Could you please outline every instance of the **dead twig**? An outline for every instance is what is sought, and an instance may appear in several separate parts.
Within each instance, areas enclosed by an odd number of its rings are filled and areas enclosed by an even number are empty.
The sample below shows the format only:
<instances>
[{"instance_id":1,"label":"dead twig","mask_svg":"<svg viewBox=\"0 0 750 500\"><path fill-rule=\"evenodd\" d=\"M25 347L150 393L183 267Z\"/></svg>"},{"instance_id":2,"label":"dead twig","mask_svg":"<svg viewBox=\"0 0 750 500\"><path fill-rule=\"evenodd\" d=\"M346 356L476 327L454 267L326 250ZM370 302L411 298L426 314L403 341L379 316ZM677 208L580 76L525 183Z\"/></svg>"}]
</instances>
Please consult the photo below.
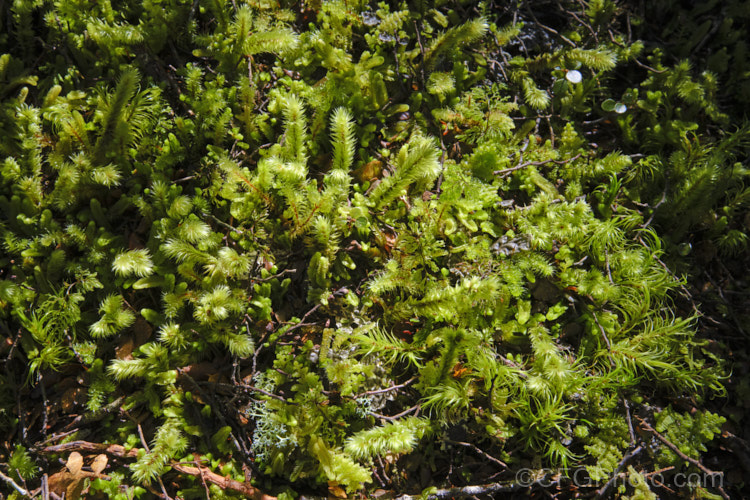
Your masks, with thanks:
<instances>
[{"instance_id":1,"label":"dead twig","mask_svg":"<svg viewBox=\"0 0 750 500\"><path fill-rule=\"evenodd\" d=\"M120 410L122 404L125 399L125 396L121 396L105 406L95 411L79 415L72 421L64 427L65 432L71 429L77 429L81 426L87 424L99 421L106 417L108 415Z\"/></svg>"},{"instance_id":2,"label":"dead twig","mask_svg":"<svg viewBox=\"0 0 750 500\"><path fill-rule=\"evenodd\" d=\"M19 485L10 477L6 475L0 471L0 479L1 479L13 487L20 495L25 496L29 496L31 493Z\"/></svg>"},{"instance_id":3,"label":"dead twig","mask_svg":"<svg viewBox=\"0 0 750 500\"><path fill-rule=\"evenodd\" d=\"M612 475L607 483L601 488L597 492L596 499L606 498L605 497L609 489L616 481L627 463L643 451L643 446L639 446L631 452L625 455L620 462Z\"/></svg>"},{"instance_id":4,"label":"dead twig","mask_svg":"<svg viewBox=\"0 0 750 500\"><path fill-rule=\"evenodd\" d=\"M457 445L470 448L477 453L487 459L497 464L506 469L508 468L507 464L494 457L490 455L473 444L465 442L451 440L449 439L445 441L450 444Z\"/></svg>"},{"instance_id":5,"label":"dead twig","mask_svg":"<svg viewBox=\"0 0 750 500\"><path fill-rule=\"evenodd\" d=\"M417 500L425 498L431 500L439 499L460 498L470 497L474 495L485 495L499 493L510 493L531 488L538 484L547 487L552 486L559 481L540 480L530 484L514 483L508 484L496 483L484 485L472 485L468 486L439 489L426 496L418 495L409 495L407 494L396 497L395 500Z\"/></svg>"},{"instance_id":6,"label":"dead twig","mask_svg":"<svg viewBox=\"0 0 750 500\"><path fill-rule=\"evenodd\" d=\"M402 384L392 386L387 388L363 392L356 395L352 396L352 399L356 399L365 396L384 393L399 389L405 387L409 385L417 379L417 377L413 377L408 380Z\"/></svg>"},{"instance_id":7,"label":"dead twig","mask_svg":"<svg viewBox=\"0 0 750 500\"><path fill-rule=\"evenodd\" d=\"M723 472L716 472L711 470L706 467L699 461L683 453L678 447L657 431L641 417L636 416L644 430L652 434L660 441L674 452L677 456L695 466L702 472L707 475L712 477L719 476L723 476ZM730 498L721 486L716 487L723 498L729 500Z\"/></svg>"},{"instance_id":8,"label":"dead twig","mask_svg":"<svg viewBox=\"0 0 750 500\"><path fill-rule=\"evenodd\" d=\"M389 416L378 414L374 412L370 412L370 415L389 421L394 421L403 416L414 412L419 410L422 405L418 404L393 416Z\"/></svg>"},{"instance_id":9,"label":"dead twig","mask_svg":"<svg viewBox=\"0 0 750 500\"><path fill-rule=\"evenodd\" d=\"M181 463L174 463L170 465L172 469L180 473L202 478L205 481L215 485L224 490L230 490L240 493L247 498L255 500L276 500L277 497L265 494L251 485L245 482L240 482L220 475L213 472L209 469L199 465L196 467L185 465Z\"/></svg>"},{"instance_id":10,"label":"dead twig","mask_svg":"<svg viewBox=\"0 0 750 500\"><path fill-rule=\"evenodd\" d=\"M521 163L515 166L506 169L498 170L493 172L494 175L500 175L504 177L513 172L529 166L536 166L543 165L548 163L565 164L575 160L583 155L580 153L570 158L565 160L556 160L550 159L541 161Z\"/></svg>"},{"instance_id":11,"label":"dead twig","mask_svg":"<svg viewBox=\"0 0 750 500\"><path fill-rule=\"evenodd\" d=\"M208 386L219 389L227 389L233 392L238 389L248 392L256 392L291 405L296 405L299 403L288 400L282 396L272 393L256 387L244 384L232 384L209 382L198 382L197 385Z\"/></svg>"},{"instance_id":12,"label":"dead twig","mask_svg":"<svg viewBox=\"0 0 750 500\"><path fill-rule=\"evenodd\" d=\"M102 453L122 458L136 458L138 454L138 449L134 448L128 450L123 445L95 443L84 441L71 441L71 442L48 446L39 450L39 453L46 454L62 454L76 451L86 453Z\"/></svg>"},{"instance_id":13,"label":"dead twig","mask_svg":"<svg viewBox=\"0 0 750 500\"><path fill-rule=\"evenodd\" d=\"M193 461L196 466L188 466L181 462L174 462L169 464L172 469L180 473L202 478L206 482L213 484L223 489L230 490L241 493L247 498L255 500L276 500L275 496L268 495L257 489L248 483L236 481L219 475ZM45 454L58 454L76 451L86 453L104 453L122 458L136 458L139 450L135 449L126 450L122 445L111 445L81 441L74 441L67 443L46 447L40 451ZM3 479L7 478L0 472ZM28 494L17 490L23 495Z\"/></svg>"},{"instance_id":14,"label":"dead twig","mask_svg":"<svg viewBox=\"0 0 750 500\"><path fill-rule=\"evenodd\" d=\"M611 344L609 340L605 330L599 321L596 313L592 310L591 312L595 322L599 329L608 351L608 358L612 367L614 367L616 364L611 354Z\"/></svg>"}]
</instances>

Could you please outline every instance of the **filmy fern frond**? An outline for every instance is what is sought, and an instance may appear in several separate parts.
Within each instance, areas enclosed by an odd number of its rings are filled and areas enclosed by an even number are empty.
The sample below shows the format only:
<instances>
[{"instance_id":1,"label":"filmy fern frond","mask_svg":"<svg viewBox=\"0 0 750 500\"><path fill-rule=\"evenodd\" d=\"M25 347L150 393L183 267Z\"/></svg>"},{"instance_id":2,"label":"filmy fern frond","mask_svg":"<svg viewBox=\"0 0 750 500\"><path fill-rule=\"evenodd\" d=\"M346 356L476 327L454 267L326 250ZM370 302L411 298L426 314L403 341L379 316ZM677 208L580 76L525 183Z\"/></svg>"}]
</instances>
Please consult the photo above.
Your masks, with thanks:
<instances>
[{"instance_id":1,"label":"filmy fern frond","mask_svg":"<svg viewBox=\"0 0 750 500\"><path fill-rule=\"evenodd\" d=\"M433 412L439 415L441 421L448 423L456 422L462 420L465 416L471 404L471 397L469 391L469 385L472 381L469 378L458 380L451 378L446 378L440 384L429 387L426 395L423 399L423 407L428 411Z\"/></svg>"}]
</instances>

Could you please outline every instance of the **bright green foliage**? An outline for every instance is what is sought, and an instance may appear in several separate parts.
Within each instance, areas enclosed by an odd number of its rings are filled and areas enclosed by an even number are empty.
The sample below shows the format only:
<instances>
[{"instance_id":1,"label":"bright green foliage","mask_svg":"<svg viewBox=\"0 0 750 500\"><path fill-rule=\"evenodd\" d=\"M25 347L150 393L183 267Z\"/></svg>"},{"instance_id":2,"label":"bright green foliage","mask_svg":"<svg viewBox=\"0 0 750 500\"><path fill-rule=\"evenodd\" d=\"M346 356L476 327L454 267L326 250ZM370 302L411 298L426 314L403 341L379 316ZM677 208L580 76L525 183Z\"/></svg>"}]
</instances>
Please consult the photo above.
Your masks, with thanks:
<instances>
[{"instance_id":1,"label":"bright green foliage","mask_svg":"<svg viewBox=\"0 0 750 500\"><path fill-rule=\"evenodd\" d=\"M143 249L141 250L134 250L119 254L114 258L112 266L114 271L119 275L124 276L130 276L134 275L140 277L145 277L151 274L153 267L153 263L149 255L148 250Z\"/></svg>"},{"instance_id":2,"label":"bright green foliage","mask_svg":"<svg viewBox=\"0 0 750 500\"><path fill-rule=\"evenodd\" d=\"M123 308L124 299L120 296L112 295L103 300L100 307L101 319L90 326L90 332L93 337L102 337L114 335L119 331L131 325L135 320L135 316L133 312Z\"/></svg>"},{"instance_id":3,"label":"bright green foliage","mask_svg":"<svg viewBox=\"0 0 750 500\"><path fill-rule=\"evenodd\" d=\"M632 500L655 500L658 498L651 490L646 479L637 471L632 466L628 466L628 482L635 490L632 495L622 497L623 499Z\"/></svg>"},{"instance_id":4,"label":"bright green foliage","mask_svg":"<svg viewBox=\"0 0 750 500\"><path fill-rule=\"evenodd\" d=\"M632 419L642 416L687 456L699 460L725 419L702 408L691 414L671 409L688 393L697 407L725 394L723 364L701 331L700 304L685 307L678 294L688 295L690 242L708 242L729 258L739 259L748 247L747 126L722 106L722 55L711 56L710 71L631 38L643 21L612 0L543 2L544 16L526 1L502 9L456 2L288 2L201 0L123 1L37 0L0 8L0 53L0 294L0 324L8 370L0 375L0 418L25 444L6 452L21 478L32 481L50 430L21 419L23 393L58 400L58 380L67 377L86 387L80 438L138 449L91 483L91 493L130 499L165 487L171 496L226 498L243 495L170 470L170 464L196 465L274 494L371 495L379 487L399 493L437 486L507 481L522 467L585 468L595 482L623 472L632 482L619 493L650 499L648 473L681 461L659 441L625 470L621 460L639 445ZM721 27L726 59L744 62L742 42ZM48 404L43 421L63 427L71 416ZM471 469L473 452L503 470Z\"/></svg>"},{"instance_id":5,"label":"bright green foliage","mask_svg":"<svg viewBox=\"0 0 750 500\"><path fill-rule=\"evenodd\" d=\"M726 421L725 417L706 411L697 413L693 415L687 414L681 414L675 411L670 407L659 413L656 417L656 430L660 432L679 448L682 453L692 458L698 458L700 451L706 451L705 443L710 442L716 434L721 433L721 425ZM683 462L671 449L662 449L659 460L663 465L672 464L677 465Z\"/></svg>"},{"instance_id":6,"label":"bright green foliage","mask_svg":"<svg viewBox=\"0 0 750 500\"><path fill-rule=\"evenodd\" d=\"M417 443L429 429L429 423L425 420L412 417L397 422L385 424L381 427L369 429L353 435L347 439L345 450L354 457L359 459L389 454L398 454L411 452Z\"/></svg>"},{"instance_id":7,"label":"bright green foliage","mask_svg":"<svg viewBox=\"0 0 750 500\"><path fill-rule=\"evenodd\" d=\"M8 460L8 466L11 476L17 480L22 481L33 479L38 473L38 469L36 465L27 450L21 445L17 445L11 454Z\"/></svg>"}]
</instances>

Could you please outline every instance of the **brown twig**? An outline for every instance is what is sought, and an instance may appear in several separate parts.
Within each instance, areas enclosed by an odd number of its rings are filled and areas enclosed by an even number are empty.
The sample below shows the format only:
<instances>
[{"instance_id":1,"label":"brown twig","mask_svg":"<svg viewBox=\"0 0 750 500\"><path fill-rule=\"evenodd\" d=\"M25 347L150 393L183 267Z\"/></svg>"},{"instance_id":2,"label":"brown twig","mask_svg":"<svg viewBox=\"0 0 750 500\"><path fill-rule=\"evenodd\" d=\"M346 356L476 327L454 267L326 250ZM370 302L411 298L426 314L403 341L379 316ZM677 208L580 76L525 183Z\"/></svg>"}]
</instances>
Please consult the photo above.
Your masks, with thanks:
<instances>
[{"instance_id":1,"label":"brown twig","mask_svg":"<svg viewBox=\"0 0 750 500\"><path fill-rule=\"evenodd\" d=\"M72 441L57 445L47 446L39 451L43 454L61 454L75 451L87 453L102 453L122 458L136 458L138 454L138 449L134 448L128 450L123 446L115 444L109 444L95 443L84 441Z\"/></svg>"},{"instance_id":2,"label":"brown twig","mask_svg":"<svg viewBox=\"0 0 750 500\"><path fill-rule=\"evenodd\" d=\"M237 384L235 385L222 383L208 382L198 382L197 385L202 385L231 390L240 389L250 392L256 392L291 405L297 405L298 403L288 400L282 396L272 393L256 387L244 384Z\"/></svg>"},{"instance_id":3,"label":"brown twig","mask_svg":"<svg viewBox=\"0 0 750 500\"><path fill-rule=\"evenodd\" d=\"M246 482L241 482L220 476L209 469L194 462L196 466L192 467L180 462L175 462L168 464L172 469L180 473L202 478L206 481L221 488L241 493L247 498L255 500L276 500L276 497L265 494ZM75 451L87 453L104 453L123 458L136 458L139 450L135 449L126 450L122 445L111 445L81 441L74 441L67 443L46 447L40 451L46 454L57 454Z\"/></svg>"},{"instance_id":4,"label":"brown twig","mask_svg":"<svg viewBox=\"0 0 750 500\"><path fill-rule=\"evenodd\" d=\"M547 487L554 485L559 481L540 480L530 484L515 483L507 484L496 483L484 485L474 485L441 489L434 491L425 497L422 495L410 495L406 494L396 497L395 500L414 500L425 499L432 500L436 499L463 498L470 497L476 495L486 495L498 493L510 493L531 488L537 484Z\"/></svg>"},{"instance_id":5,"label":"brown twig","mask_svg":"<svg viewBox=\"0 0 750 500\"><path fill-rule=\"evenodd\" d=\"M178 463L171 464L172 469L183 474L199 477L208 482L215 485L224 490L230 490L240 493L247 498L255 500L276 500L277 497L265 494L251 485L245 482L240 482L220 475L213 472L208 468L200 466L194 467Z\"/></svg>"},{"instance_id":6,"label":"brown twig","mask_svg":"<svg viewBox=\"0 0 750 500\"><path fill-rule=\"evenodd\" d=\"M384 393L399 389L405 387L409 385L416 380L416 377L413 377L408 380L402 384L392 386L387 388L369 391L363 392L353 396L351 396L353 400L364 396Z\"/></svg>"},{"instance_id":7,"label":"brown twig","mask_svg":"<svg viewBox=\"0 0 750 500\"><path fill-rule=\"evenodd\" d=\"M660 441L674 452L677 456L695 466L705 474L712 477L719 476L723 476L723 472L716 472L707 468L699 461L683 453L678 447L657 431L641 417L636 416L643 429L655 436ZM730 498L720 485L717 488L724 499L729 500Z\"/></svg>"},{"instance_id":8,"label":"brown twig","mask_svg":"<svg viewBox=\"0 0 750 500\"><path fill-rule=\"evenodd\" d=\"M630 438L631 438L630 447L635 446L636 440L635 433L633 428L630 407L627 398L623 398L623 403L626 410L626 420L628 425Z\"/></svg>"},{"instance_id":9,"label":"brown twig","mask_svg":"<svg viewBox=\"0 0 750 500\"><path fill-rule=\"evenodd\" d=\"M66 431L77 428L83 425L99 421L106 417L108 415L120 410L122 403L125 399L125 396L121 396L105 406L96 411L79 415L72 421L64 427Z\"/></svg>"},{"instance_id":10,"label":"brown twig","mask_svg":"<svg viewBox=\"0 0 750 500\"><path fill-rule=\"evenodd\" d=\"M220 404L211 394L207 394L202 388L200 384L183 368L178 368L178 374L186 378L198 392L204 400L210 401L212 406L215 410L215 414L218 418L222 426L231 428L232 430L229 435L236 449L242 456L244 462L251 463L248 454L248 450L243 446L241 441L235 436L235 426L229 424Z\"/></svg>"},{"instance_id":11,"label":"brown twig","mask_svg":"<svg viewBox=\"0 0 750 500\"><path fill-rule=\"evenodd\" d=\"M526 167L531 166L536 166L543 165L548 163L565 164L570 162L582 156L582 152L570 158L565 160L556 160L550 159L541 161L521 163L515 166L506 169L498 170L493 172L494 175L500 175L504 177L508 174Z\"/></svg>"},{"instance_id":12,"label":"brown twig","mask_svg":"<svg viewBox=\"0 0 750 500\"><path fill-rule=\"evenodd\" d=\"M618 478L621 472L627 463L632 459L643 451L643 446L639 446L631 452L625 455L620 462L612 475L607 483L601 488L597 492L596 499L605 498L606 494L609 489L615 482Z\"/></svg>"},{"instance_id":13,"label":"brown twig","mask_svg":"<svg viewBox=\"0 0 750 500\"><path fill-rule=\"evenodd\" d=\"M413 412L418 411L421 406L422 405L418 404L393 416L389 416L378 414L374 412L370 412L370 415L389 421L393 421L403 416Z\"/></svg>"},{"instance_id":14,"label":"brown twig","mask_svg":"<svg viewBox=\"0 0 750 500\"><path fill-rule=\"evenodd\" d=\"M29 491L28 491L19 485L10 477L6 475L0 471L0 478L14 488L20 495L25 496L29 496Z\"/></svg>"},{"instance_id":15,"label":"brown twig","mask_svg":"<svg viewBox=\"0 0 750 500\"><path fill-rule=\"evenodd\" d=\"M448 439L445 441L450 444L462 446L470 448L474 451L482 456L487 459L497 464L506 469L508 468L507 464L492 456L487 453L479 448L475 445L467 442L455 441Z\"/></svg>"},{"instance_id":16,"label":"brown twig","mask_svg":"<svg viewBox=\"0 0 750 500\"><path fill-rule=\"evenodd\" d=\"M605 330L602 325L601 325L595 312L593 310L591 311L595 322L599 329L608 351L608 358L612 367L614 367L616 363L615 362L611 355L611 344L609 340Z\"/></svg>"},{"instance_id":17,"label":"brown twig","mask_svg":"<svg viewBox=\"0 0 750 500\"><path fill-rule=\"evenodd\" d=\"M750 473L750 447L744 440L727 431L724 431L721 436L722 440L733 454L738 458L741 465L746 472Z\"/></svg>"}]
</instances>

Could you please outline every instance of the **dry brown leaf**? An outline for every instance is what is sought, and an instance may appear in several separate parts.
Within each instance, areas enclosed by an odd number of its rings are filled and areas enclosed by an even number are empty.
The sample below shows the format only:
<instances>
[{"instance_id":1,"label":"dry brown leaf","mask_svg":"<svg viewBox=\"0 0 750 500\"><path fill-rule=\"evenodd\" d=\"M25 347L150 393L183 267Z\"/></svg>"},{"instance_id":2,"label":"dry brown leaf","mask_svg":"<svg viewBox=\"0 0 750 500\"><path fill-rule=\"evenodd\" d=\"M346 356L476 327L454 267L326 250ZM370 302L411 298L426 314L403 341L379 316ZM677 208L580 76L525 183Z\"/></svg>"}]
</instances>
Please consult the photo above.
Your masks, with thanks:
<instances>
[{"instance_id":1,"label":"dry brown leaf","mask_svg":"<svg viewBox=\"0 0 750 500\"><path fill-rule=\"evenodd\" d=\"M115 351L117 359L122 360L127 360L132 359L132 353L134 349L134 341L132 336L128 336L123 338L123 339L119 346L116 347Z\"/></svg>"},{"instance_id":2,"label":"dry brown leaf","mask_svg":"<svg viewBox=\"0 0 750 500\"><path fill-rule=\"evenodd\" d=\"M67 389L63 394L61 398L61 404L62 408L66 413L70 413L75 409L76 405L81 403L85 400L86 392L87 392L84 388L80 387L76 387Z\"/></svg>"},{"instance_id":3,"label":"dry brown leaf","mask_svg":"<svg viewBox=\"0 0 750 500\"><path fill-rule=\"evenodd\" d=\"M80 472L83 464L83 458L81 454L75 451L70 454L68 459L66 463L67 468L73 476L77 476Z\"/></svg>"},{"instance_id":4,"label":"dry brown leaf","mask_svg":"<svg viewBox=\"0 0 750 500\"><path fill-rule=\"evenodd\" d=\"M49 490L57 495L62 495L66 490L68 486L71 482L73 480L73 476L68 472L64 470L58 472L53 474L48 477L48 484Z\"/></svg>"},{"instance_id":5,"label":"dry brown leaf","mask_svg":"<svg viewBox=\"0 0 750 500\"><path fill-rule=\"evenodd\" d=\"M363 183L378 178L382 175L383 165L381 161L377 160L373 160L353 171L353 175L358 182Z\"/></svg>"},{"instance_id":6,"label":"dry brown leaf","mask_svg":"<svg viewBox=\"0 0 750 500\"><path fill-rule=\"evenodd\" d=\"M329 485L328 488L331 495L336 498L340 498L344 499L348 498L348 497L344 489L343 489L335 482L329 481Z\"/></svg>"},{"instance_id":7,"label":"dry brown leaf","mask_svg":"<svg viewBox=\"0 0 750 500\"><path fill-rule=\"evenodd\" d=\"M77 478L67 487L66 491L65 498L69 500L78 500L80 497L84 487L85 483L84 479L82 476L81 478Z\"/></svg>"},{"instance_id":8,"label":"dry brown leaf","mask_svg":"<svg viewBox=\"0 0 750 500\"><path fill-rule=\"evenodd\" d=\"M149 323L143 318L139 316L136 320L133 326L133 330L135 334L135 342L138 347L146 343L150 338L152 334L153 329Z\"/></svg>"},{"instance_id":9,"label":"dry brown leaf","mask_svg":"<svg viewBox=\"0 0 750 500\"><path fill-rule=\"evenodd\" d=\"M100 454L96 456L91 465L91 468L94 473L100 474L106 468L108 461L108 457L104 454Z\"/></svg>"}]
</instances>

